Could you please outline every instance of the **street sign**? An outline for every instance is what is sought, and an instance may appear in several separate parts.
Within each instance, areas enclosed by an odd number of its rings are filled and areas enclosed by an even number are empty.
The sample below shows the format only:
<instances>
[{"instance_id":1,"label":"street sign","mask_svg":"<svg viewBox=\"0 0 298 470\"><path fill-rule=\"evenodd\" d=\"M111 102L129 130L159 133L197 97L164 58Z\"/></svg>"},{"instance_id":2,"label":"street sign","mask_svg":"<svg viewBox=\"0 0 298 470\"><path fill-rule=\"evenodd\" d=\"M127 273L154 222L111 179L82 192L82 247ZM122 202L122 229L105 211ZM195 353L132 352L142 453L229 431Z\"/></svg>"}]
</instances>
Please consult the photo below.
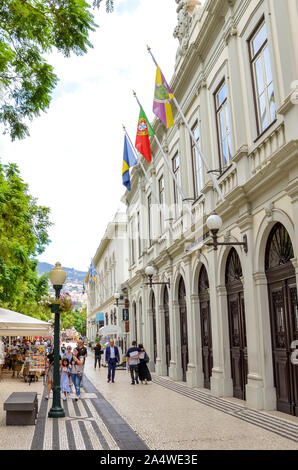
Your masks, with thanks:
<instances>
[{"instance_id":1,"label":"street sign","mask_svg":"<svg viewBox=\"0 0 298 470\"><path fill-rule=\"evenodd\" d=\"M126 308L122 310L123 314L123 321L129 321L129 309Z\"/></svg>"}]
</instances>

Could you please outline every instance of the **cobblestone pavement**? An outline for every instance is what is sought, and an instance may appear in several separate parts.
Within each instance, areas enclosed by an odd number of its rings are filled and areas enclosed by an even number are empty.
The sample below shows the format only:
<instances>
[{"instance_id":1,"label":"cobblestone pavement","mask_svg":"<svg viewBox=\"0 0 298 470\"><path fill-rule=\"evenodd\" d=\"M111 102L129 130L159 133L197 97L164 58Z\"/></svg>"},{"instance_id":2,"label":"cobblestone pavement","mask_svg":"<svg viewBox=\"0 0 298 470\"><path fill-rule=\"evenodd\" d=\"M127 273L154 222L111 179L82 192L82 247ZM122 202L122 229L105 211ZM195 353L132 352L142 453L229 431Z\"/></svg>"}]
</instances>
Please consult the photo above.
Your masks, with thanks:
<instances>
[{"instance_id":1,"label":"cobblestone pavement","mask_svg":"<svg viewBox=\"0 0 298 470\"><path fill-rule=\"evenodd\" d=\"M174 382L167 378L156 377L153 373L153 384L130 386L130 376L126 371L117 370L115 383L107 384L107 368L93 369L93 355L90 351L86 364L82 397L77 403L73 398L61 403L65 410L66 418L50 419L47 415L52 402L44 399L46 390L41 381L29 385L6 376L0 384L0 449L65 450L134 450L159 449L212 450L217 449L286 450L298 450L298 419L279 412L261 412L247 408L244 402L234 399L224 399L213 396L210 391L203 389L194 389L181 382ZM35 426L6 426L3 403L12 391L37 391L39 402L39 415Z\"/></svg>"}]
</instances>

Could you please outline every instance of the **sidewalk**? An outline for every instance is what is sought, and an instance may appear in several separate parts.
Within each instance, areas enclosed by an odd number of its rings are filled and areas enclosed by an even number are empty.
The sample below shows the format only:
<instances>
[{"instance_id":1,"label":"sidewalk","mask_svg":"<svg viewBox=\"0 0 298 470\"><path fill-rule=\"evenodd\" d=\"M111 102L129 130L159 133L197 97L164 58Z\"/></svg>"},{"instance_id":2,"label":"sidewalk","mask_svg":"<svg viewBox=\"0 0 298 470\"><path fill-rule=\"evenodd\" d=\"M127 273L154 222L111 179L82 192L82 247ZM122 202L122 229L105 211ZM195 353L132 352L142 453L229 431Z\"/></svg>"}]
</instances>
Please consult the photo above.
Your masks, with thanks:
<instances>
[{"instance_id":1,"label":"sidewalk","mask_svg":"<svg viewBox=\"0 0 298 470\"><path fill-rule=\"evenodd\" d=\"M0 384L0 450L8 449L21 450L25 449L40 450L142 450L229 450L298 450L298 419L278 412L261 412L247 408L244 402L234 399L225 399L214 397L211 392L204 389L192 389L185 384L153 375L153 383L146 385L130 385L130 375L124 370L116 370L115 384L107 383L107 367L94 370L93 355L90 351L86 362L81 399L77 402L72 398L61 403L65 411L65 418L53 419L47 417L52 400L44 400L45 390L42 379L30 385L11 377L11 373L5 374ZM14 391L34 391L38 392L39 410L38 418L35 426L6 426L3 404L7 397Z\"/></svg>"},{"instance_id":2,"label":"sidewalk","mask_svg":"<svg viewBox=\"0 0 298 470\"><path fill-rule=\"evenodd\" d=\"M3 409L3 404L12 392L37 392L38 396L38 404L40 408L42 394L44 389L43 382L43 378L41 377L38 382L32 382L30 385L22 380L16 378L12 378L12 372L4 370L2 376L0 383L0 450L16 449L21 450L28 450L30 449L35 429L35 426L6 426L6 413Z\"/></svg>"},{"instance_id":3,"label":"sidewalk","mask_svg":"<svg viewBox=\"0 0 298 470\"><path fill-rule=\"evenodd\" d=\"M94 370L93 363L93 356L90 351L86 366L86 374L91 381L131 427L151 449L224 450L238 449L253 450L269 450L298 449L298 419L281 413L266 413L246 408L240 400L230 399L222 399L212 396L211 392L201 389L192 389L184 384L153 376L153 380L160 384L154 383L146 385L130 385L130 376L126 371L116 370L115 384L107 383L107 369L103 367L99 370Z\"/></svg>"}]
</instances>

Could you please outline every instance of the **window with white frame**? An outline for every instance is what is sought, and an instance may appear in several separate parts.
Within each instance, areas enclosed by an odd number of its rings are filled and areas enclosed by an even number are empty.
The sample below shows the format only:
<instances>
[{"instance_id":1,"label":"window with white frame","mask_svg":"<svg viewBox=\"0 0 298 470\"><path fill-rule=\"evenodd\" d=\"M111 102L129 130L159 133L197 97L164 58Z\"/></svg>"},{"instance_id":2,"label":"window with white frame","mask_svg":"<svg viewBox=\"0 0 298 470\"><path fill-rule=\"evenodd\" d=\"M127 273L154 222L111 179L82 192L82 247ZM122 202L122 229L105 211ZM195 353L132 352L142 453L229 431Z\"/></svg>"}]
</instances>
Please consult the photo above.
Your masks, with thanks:
<instances>
[{"instance_id":1,"label":"window with white frame","mask_svg":"<svg viewBox=\"0 0 298 470\"><path fill-rule=\"evenodd\" d=\"M204 184L203 181L203 171L202 160L196 147L192 139L191 138L192 160L193 171L194 191L195 199L197 199L201 193ZM192 128L192 131L194 135L196 143L200 146L200 127L197 121Z\"/></svg>"},{"instance_id":2,"label":"window with white frame","mask_svg":"<svg viewBox=\"0 0 298 470\"><path fill-rule=\"evenodd\" d=\"M270 57L266 24L264 18L261 23L257 28L249 41L249 46L253 79L257 117L258 135L265 131L276 118L276 107L274 89L273 78Z\"/></svg>"},{"instance_id":3,"label":"window with white frame","mask_svg":"<svg viewBox=\"0 0 298 470\"><path fill-rule=\"evenodd\" d=\"M231 131L229 109L227 93L227 85L225 80L220 86L215 95L215 101L218 133L220 160L220 168L223 169L227 167L232 159L232 154Z\"/></svg>"}]
</instances>

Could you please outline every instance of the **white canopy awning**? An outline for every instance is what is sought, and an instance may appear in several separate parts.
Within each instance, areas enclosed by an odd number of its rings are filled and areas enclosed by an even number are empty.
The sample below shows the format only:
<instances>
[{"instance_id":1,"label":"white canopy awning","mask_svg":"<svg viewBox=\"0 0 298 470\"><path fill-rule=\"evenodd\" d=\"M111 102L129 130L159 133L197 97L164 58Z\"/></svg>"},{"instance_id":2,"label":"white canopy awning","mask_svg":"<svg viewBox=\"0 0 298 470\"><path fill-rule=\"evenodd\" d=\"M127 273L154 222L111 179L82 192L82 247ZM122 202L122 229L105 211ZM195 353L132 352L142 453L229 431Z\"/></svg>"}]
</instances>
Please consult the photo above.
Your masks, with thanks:
<instances>
[{"instance_id":1,"label":"white canopy awning","mask_svg":"<svg viewBox=\"0 0 298 470\"><path fill-rule=\"evenodd\" d=\"M0 336L48 336L50 324L32 317L24 315L20 313L5 309L0 308Z\"/></svg>"},{"instance_id":2,"label":"white canopy awning","mask_svg":"<svg viewBox=\"0 0 298 470\"><path fill-rule=\"evenodd\" d=\"M121 327L116 325L106 325L108 326L101 327L99 330L99 334L103 336L113 335L116 334L121 335L122 333Z\"/></svg>"}]
</instances>

